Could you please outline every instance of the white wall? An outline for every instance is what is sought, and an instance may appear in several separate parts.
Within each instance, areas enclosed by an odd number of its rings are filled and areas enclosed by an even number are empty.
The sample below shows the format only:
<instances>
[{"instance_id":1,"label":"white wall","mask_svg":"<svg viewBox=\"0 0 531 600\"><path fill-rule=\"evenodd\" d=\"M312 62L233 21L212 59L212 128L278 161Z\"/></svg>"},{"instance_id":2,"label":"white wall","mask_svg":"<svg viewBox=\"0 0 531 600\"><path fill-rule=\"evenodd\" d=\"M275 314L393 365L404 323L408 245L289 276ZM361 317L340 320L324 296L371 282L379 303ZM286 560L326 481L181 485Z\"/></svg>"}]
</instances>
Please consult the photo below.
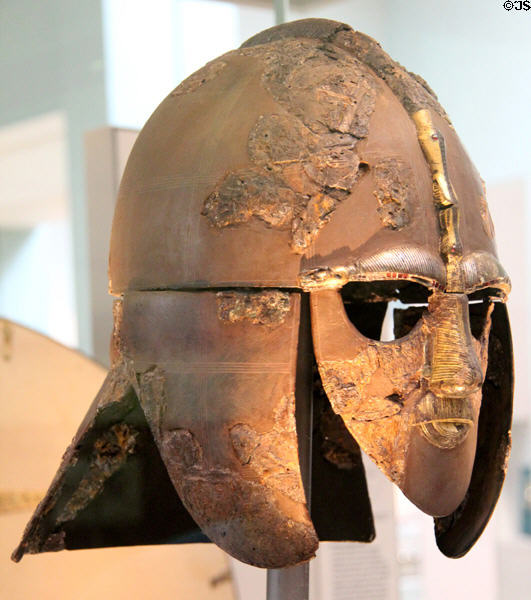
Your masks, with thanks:
<instances>
[{"instance_id":1,"label":"white wall","mask_svg":"<svg viewBox=\"0 0 531 600\"><path fill-rule=\"evenodd\" d=\"M479 0L448 0L442 2L411 0L407 2L389 0L385 3L387 24L383 42L385 50L409 69L423 76L438 95L481 174L490 183L504 178L511 179L531 172L530 156L531 112L531 67L529 59L531 55L530 14L526 12L505 11L500 0L486 2Z\"/></svg>"},{"instance_id":2,"label":"white wall","mask_svg":"<svg viewBox=\"0 0 531 600\"><path fill-rule=\"evenodd\" d=\"M153 0L148 4L143 0L102 0L104 26L105 70L108 121L112 126L140 129L164 97L185 78L211 60L224 53L237 47L246 39L258 31L273 25L274 18L271 6L237 5L231 2L215 0Z\"/></svg>"},{"instance_id":3,"label":"white wall","mask_svg":"<svg viewBox=\"0 0 531 600\"><path fill-rule=\"evenodd\" d=\"M384 38L387 20L386 9L386 0L331 0L318 2L311 0L305 3L301 2L292 3L289 12L290 20L309 18L324 18L347 23L355 29L363 32L380 41Z\"/></svg>"},{"instance_id":4,"label":"white wall","mask_svg":"<svg viewBox=\"0 0 531 600\"><path fill-rule=\"evenodd\" d=\"M50 187L45 168L39 181L23 174L14 183L15 171L8 173L12 185L17 185L19 197L34 199L41 192L40 222L44 228L29 235L22 249L28 261L29 244L35 249L35 258L41 260L43 274L55 263L59 272L70 273L70 279L58 281L51 293L55 295L59 306L69 302L68 315L74 311L82 317L78 320L79 330L61 339L70 343L77 343L86 351L90 351L90 333L83 318L89 311L88 274L82 141L84 131L102 123L105 118L100 2L96 0L48 0L42 3L31 0L1 0L0 5L0 128L25 127L29 119L59 112L64 120L65 140L66 154L66 179L62 181L50 172L66 197L59 199L68 218L67 230L57 234L56 243L52 231L57 225L43 225L48 219L57 219L57 198L47 203ZM11 317L41 330L54 337L63 325L38 320L47 291L51 287L35 288L36 278L31 281L33 265L25 275L19 265L19 278L24 284L20 289L20 313L10 313ZM6 246L12 238L11 232L4 228L0 233L3 237L4 257L14 255ZM4 159L7 152L11 158L21 149L14 143L11 149L4 148ZM26 169L32 169L31 148ZM22 202L15 210L25 213ZM9 286L9 293L14 294L16 288ZM72 237L75 243L71 246L67 243ZM58 296L64 289L66 297ZM16 304L10 303L11 309L16 309Z\"/></svg>"}]
</instances>

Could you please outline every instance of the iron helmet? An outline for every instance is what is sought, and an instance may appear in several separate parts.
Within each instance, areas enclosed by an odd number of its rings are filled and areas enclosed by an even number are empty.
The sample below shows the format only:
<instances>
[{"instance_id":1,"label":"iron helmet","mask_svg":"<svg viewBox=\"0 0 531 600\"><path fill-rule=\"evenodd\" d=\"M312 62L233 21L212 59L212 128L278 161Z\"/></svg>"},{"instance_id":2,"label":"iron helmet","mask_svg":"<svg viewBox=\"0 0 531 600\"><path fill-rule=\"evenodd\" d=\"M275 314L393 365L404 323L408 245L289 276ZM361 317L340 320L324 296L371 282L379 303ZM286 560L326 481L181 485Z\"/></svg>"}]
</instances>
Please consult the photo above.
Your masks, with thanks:
<instances>
[{"instance_id":1,"label":"iron helmet","mask_svg":"<svg viewBox=\"0 0 531 600\"><path fill-rule=\"evenodd\" d=\"M372 540L374 530L359 448L419 507L435 518L437 543L446 556L463 556L481 533L499 496L509 449L512 394L512 354L505 300L511 283L498 260L483 184L442 107L426 83L393 61L374 40L341 23L310 18L268 29L199 70L171 92L144 126L131 153L120 187L111 240L110 291L117 297L112 345L113 367L15 554L87 545L87 528L115 499L113 531L101 525L93 545L211 540L243 562L272 569L311 559L320 539ZM313 409L313 450L301 473L301 423ZM137 487L135 510L124 511L116 481ZM394 329L394 339L381 341L382 326Z\"/></svg>"}]
</instances>

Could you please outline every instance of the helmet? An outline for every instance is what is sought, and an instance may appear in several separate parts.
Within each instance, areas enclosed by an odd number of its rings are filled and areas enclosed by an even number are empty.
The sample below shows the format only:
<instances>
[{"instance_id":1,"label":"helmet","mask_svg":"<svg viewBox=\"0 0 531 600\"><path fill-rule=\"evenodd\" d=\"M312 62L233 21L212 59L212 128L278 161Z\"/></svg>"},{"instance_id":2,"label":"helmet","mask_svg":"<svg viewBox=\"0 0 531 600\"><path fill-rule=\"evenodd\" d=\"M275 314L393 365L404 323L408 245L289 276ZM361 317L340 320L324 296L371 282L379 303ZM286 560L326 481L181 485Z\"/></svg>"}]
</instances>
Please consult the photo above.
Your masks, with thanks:
<instances>
[{"instance_id":1,"label":"helmet","mask_svg":"<svg viewBox=\"0 0 531 600\"><path fill-rule=\"evenodd\" d=\"M508 454L512 391L512 355L505 301L511 284L498 260L482 182L428 84L393 61L374 40L338 22L310 19L273 27L210 63L179 85L160 105L139 134L122 179L113 225L110 259L110 292L116 296L112 371L17 552L46 550L55 544L72 547L83 512L99 501L114 477L134 468L150 471L140 484L156 506L153 482L163 479L165 525L140 527L154 519L146 501L136 516L135 534L116 533L119 543L145 543L146 531L156 529L150 541L191 541L194 520L205 535L239 560L274 569L311 559L320 539L371 540L374 534L359 446L419 508L435 517L437 544L448 557L465 554L483 530L500 492ZM313 452L301 451L307 440L301 426L310 413L314 401ZM394 340L382 341L380 332L394 320ZM334 525L327 509L333 502L340 516Z\"/></svg>"}]
</instances>

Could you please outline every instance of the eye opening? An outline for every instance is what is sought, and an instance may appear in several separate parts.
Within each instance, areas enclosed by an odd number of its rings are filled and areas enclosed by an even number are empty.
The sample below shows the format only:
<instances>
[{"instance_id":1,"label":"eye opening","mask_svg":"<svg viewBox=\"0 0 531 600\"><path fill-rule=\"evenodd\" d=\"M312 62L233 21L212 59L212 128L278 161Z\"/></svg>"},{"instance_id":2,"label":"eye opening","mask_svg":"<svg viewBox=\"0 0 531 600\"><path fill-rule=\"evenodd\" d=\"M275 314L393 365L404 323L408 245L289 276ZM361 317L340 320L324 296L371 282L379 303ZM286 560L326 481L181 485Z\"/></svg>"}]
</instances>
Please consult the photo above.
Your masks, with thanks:
<instances>
[{"instance_id":1,"label":"eye opening","mask_svg":"<svg viewBox=\"0 0 531 600\"><path fill-rule=\"evenodd\" d=\"M427 307L431 290L421 284L409 281L393 281L386 280L370 282L350 282L340 290L347 316L360 333L366 337L378 341L389 341L402 338L409 334L421 318ZM504 300L504 290L493 287L487 287L468 293L470 329L474 338L481 339L485 326L489 306L491 302L499 302Z\"/></svg>"},{"instance_id":2,"label":"eye opening","mask_svg":"<svg viewBox=\"0 0 531 600\"><path fill-rule=\"evenodd\" d=\"M427 306L428 298L431 292L428 288L418 283L407 281L350 282L340 290L346 313L349 319L362 335L373 340L388 341L402 337L408 334L421 317Z\"/></svg>"},{"instance_id":3,"label":"eye opening","mask_svg":"<svg viewBox=\"0 0 531 600\"><path fill-rule=\"evenodd\" d=\"M412 305L393 306L392 320L394 339L399 339L409 334L427 310L427 304L410 304ZM406 306L403 309L402 306Z\"/></svg>"},{"instance_id":4,"label":"eye opening","mask_svg":"<svg viewBox=\"0 0 531 600\"><path fill-rule=\"evenodd\" d=\"M480 302L490 299L492 301L502 301L505 295L502 289L498 288L490 287L480 289L476 290L468 294L469 303Z\"/></svg>"},{"instance_id":5,"label":"eye opening","mask_svg":"<svg viewBox=\"0 0 531 600\"><path fill-rule=\"evenodd\" d=\"M498 302L503 300L504 295L502 290L490 287L481 289L468 294L469 303L469 313L470 329L472 334L475 339L480 340L485 327L489 307L492 302Z\"/></svg>"}]
</instances>

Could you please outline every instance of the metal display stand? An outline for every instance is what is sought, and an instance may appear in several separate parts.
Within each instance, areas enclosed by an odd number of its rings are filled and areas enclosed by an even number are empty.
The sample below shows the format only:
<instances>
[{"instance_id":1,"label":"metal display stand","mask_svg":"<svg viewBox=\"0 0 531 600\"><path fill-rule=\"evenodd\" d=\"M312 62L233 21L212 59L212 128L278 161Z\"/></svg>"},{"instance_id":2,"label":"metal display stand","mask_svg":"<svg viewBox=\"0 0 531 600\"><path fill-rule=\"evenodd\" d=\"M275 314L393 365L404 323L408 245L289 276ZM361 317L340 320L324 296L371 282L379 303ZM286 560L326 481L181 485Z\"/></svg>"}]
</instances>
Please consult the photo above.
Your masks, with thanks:
<instances>
[{"instance_id":1,"label":"metal display stand","mask_svg":"<svg viewBox=\"0 0 531 600\"><path fill-rule=\"evenodd\" d=\"M300 471L308 507L310 510L311 488L313 411L313 377L311 365L312 345L310 319L309 294L302 293L301 304L297 369L295 394L296 398L296 416ZM309 562L297 566L281 569L267 569L267 600L309 600Z\"/></svg>"},{"instance_id":2,"label":"metal display stand","mask_svg":"<svg viewBox=\"0 0 531 600\"><path fill-rule=\"evenodd\" d=\"M294 567L283 569L268 569L267 576L267 600L307 600L309 597L309 564L305 563Z\"/></svg>"},{"instance_id":3,"label":"metal display stand","mask_svg":"<svg viewBox=\"0 0 531 600\"><path fill-rule=\"evenodd\" d=\"M283 23L287 20L288 16L289 6L289 0L274 0L275 20L276 25Z\"/></svg>"}]
</instances>

